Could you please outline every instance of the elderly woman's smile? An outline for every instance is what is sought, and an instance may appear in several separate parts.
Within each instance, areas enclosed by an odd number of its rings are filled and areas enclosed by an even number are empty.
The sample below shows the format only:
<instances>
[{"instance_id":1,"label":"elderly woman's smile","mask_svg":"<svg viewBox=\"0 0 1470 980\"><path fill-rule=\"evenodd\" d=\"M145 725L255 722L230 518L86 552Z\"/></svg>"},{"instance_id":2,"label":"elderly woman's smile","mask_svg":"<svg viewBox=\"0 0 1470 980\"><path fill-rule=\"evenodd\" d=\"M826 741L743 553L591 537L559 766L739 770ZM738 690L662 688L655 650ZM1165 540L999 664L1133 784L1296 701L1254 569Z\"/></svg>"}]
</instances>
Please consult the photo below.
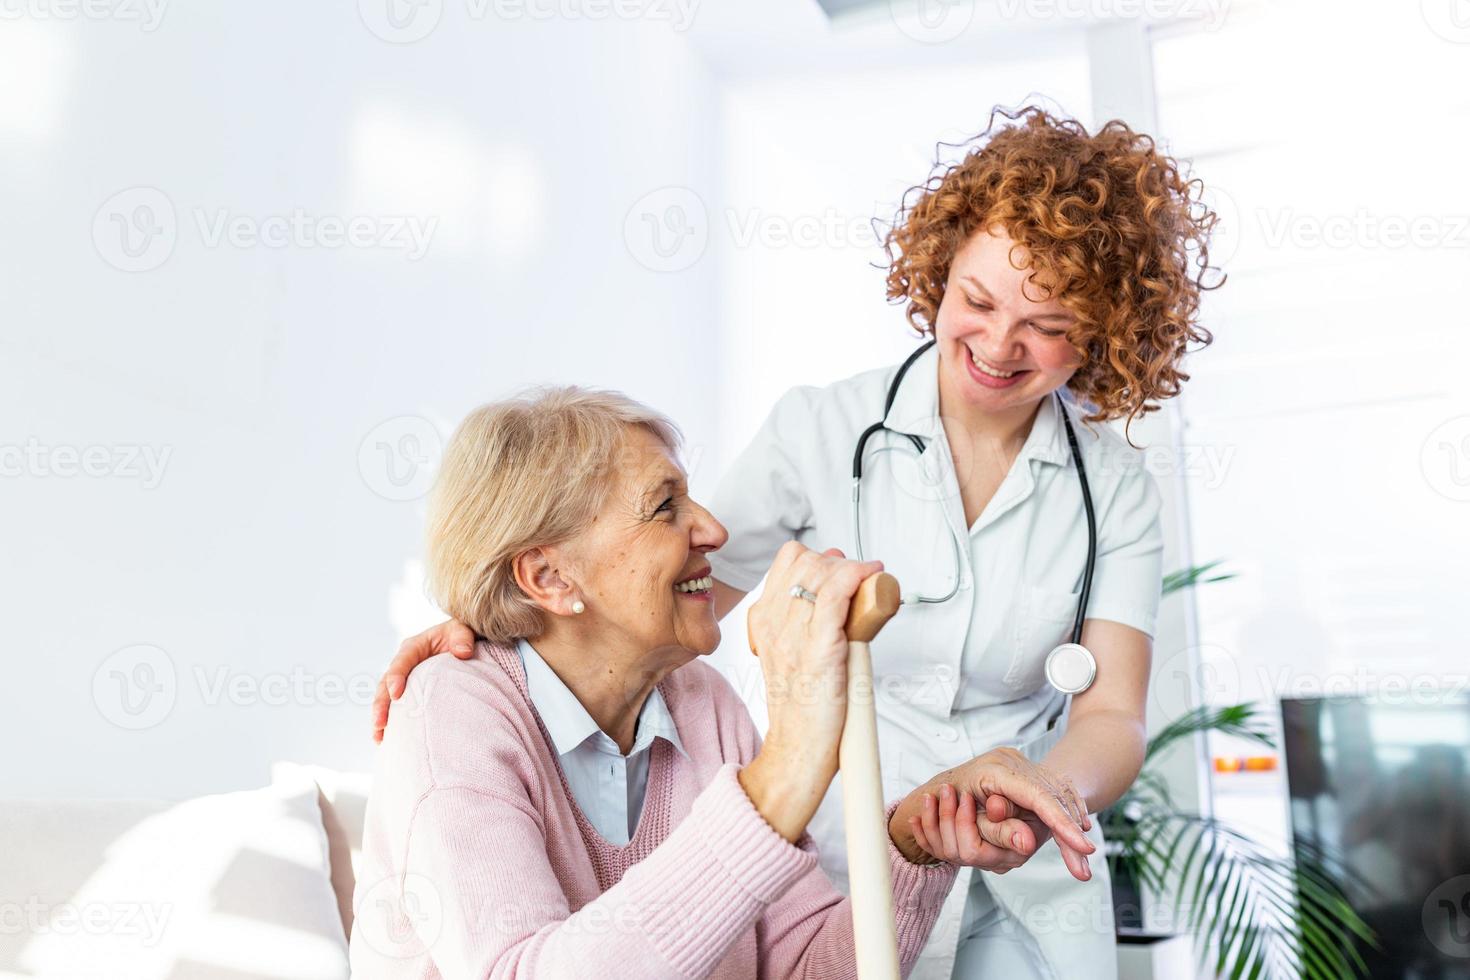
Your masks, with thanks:
<instances>
[{"instance_id":1,"label":"elderly woman's smile","mask_svg":"<svg viewBox=\"0 0 1470 980\"><path fill-rule=\"evenodd\" d=\"M677 650L700 655L714 652L721 636L713 605L711 569L704 555L721 547L727 539L726 531L712 515L689 497L685 474L671 448L645 426L630 426L616 454L612 488L586 531L561 545L542 548L558 572L558 583L579 593L586 612L565 625L596 632L604 645L611 639L630 656L646 656L661 649L681 663Z\"/></svg>"}]
</instances>

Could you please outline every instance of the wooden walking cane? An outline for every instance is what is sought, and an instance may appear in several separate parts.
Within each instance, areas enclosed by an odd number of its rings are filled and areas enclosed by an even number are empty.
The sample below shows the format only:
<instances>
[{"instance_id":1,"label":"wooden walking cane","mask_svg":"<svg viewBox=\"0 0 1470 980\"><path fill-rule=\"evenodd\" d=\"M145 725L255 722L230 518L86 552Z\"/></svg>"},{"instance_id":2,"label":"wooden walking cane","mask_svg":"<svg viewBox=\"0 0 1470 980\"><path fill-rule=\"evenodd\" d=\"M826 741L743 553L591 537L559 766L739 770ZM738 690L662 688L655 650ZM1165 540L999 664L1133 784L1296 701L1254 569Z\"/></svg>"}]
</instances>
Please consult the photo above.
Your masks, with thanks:
<instances>
[{"instance_id":1,"label":"wooden walking cane","mask_svg":"<svg viewBox=\"0 0 1470 980\"><path fill-rule=\"evenodd\" d=\"M871 658L869 643L900 607L900 588L895 578L885 572L866 578L853 597L845 630L849 643L847 674L848 707L839 749L839 766L841 771L856 964L859 980L899 980L900 974L888 852L888 832L880 768Z\"/></svg>"}]
</instances>

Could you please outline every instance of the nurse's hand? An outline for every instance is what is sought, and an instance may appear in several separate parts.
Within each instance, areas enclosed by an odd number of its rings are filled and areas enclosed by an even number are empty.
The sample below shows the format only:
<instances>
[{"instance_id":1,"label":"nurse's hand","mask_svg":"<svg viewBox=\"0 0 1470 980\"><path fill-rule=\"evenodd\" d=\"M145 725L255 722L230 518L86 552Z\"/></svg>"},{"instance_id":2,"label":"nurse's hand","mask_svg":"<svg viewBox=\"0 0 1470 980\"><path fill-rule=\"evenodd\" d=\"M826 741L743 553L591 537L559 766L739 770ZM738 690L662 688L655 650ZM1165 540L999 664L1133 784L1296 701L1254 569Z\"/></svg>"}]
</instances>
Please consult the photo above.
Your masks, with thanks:
<instances>
[{"instance_id":1,"label":"nurse's hand","mask_svg":"<svg viewBox=\"0 0 1470 980\"><path fill-rule=\"evenodd\" d=\"M398 699L406 688L407 677L414 668L431 656L450 651L459 659L468 659L474 655L475 633L467 626L451 619L440 624L404 640L378 684L371 708L373 740L380 743L387 723L390 701Z\"/></svg>"}]
</instances>

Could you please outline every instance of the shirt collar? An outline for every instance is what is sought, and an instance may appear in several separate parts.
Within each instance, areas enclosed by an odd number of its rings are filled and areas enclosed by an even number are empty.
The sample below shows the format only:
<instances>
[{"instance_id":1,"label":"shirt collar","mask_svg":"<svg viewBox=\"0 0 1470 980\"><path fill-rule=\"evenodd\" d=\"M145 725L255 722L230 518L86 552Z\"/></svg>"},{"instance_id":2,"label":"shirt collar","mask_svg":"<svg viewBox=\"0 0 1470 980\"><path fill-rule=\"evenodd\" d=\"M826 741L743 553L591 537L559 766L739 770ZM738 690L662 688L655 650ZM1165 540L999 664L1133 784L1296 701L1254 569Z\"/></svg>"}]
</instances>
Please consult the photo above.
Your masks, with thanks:
<instances>
[{"instance_id":1,"label":"shirt collar","mask_svg":"<svg viewBox=\"0 0 1470 980\"><path fill-rule=\"evenodd\" d=\"M892 430L931 439L942 436L943 430L938 418L938 386L939 352L937 344L921 355L911 366L897 392L887 418L887 427ZM1039 460L1055 464L1064 464L1070 456L1056 398L1049 394L1038 408L1036 417L1018 458Z\"/></svg>"},{"instance_id":2,"label":"shirt collar","mask_svg":"<svg viewBox=\"0 0 1470 980\"><path fill-rule=\"evenodd\" d=\"M527 690L531 700L551 736L555 749L559 756L564 756L578 748L589 738L600 732L599 726L578 699L541 656L525 639L516 643L526 677ZM681 742L671 713L659 688L655 687L650 693L640 711L634 745L630 755L651 747L654 737L663 737L688 759L688 754Z\"/></svg>"},{"instance_id":3,"label":"shirt collar","mask_svg":"<svg viewBox=\"0 0 1470 980\"><path fill-rule=\"evenodd\" d=\"M939 353L936 345L920 355L910 367L899 386L886 419L886 426L894 431L932 439L942 432L938 419L938 375ZM883 395L884 399L897 374L897 369L889 376ZM882 401L874 408L881 411Z\"/></svg>"}]
</instances>

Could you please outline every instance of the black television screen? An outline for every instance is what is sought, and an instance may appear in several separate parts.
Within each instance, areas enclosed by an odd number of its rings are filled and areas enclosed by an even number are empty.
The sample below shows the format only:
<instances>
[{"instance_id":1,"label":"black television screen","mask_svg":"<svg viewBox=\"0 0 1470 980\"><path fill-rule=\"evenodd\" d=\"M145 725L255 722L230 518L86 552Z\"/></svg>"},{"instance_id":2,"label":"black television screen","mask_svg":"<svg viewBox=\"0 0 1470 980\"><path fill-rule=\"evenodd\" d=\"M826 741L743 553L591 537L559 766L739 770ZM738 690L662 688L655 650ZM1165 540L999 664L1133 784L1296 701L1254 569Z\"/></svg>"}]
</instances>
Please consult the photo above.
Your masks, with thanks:
<instances>
[{"instance_id":1,"label":"black television screen","mask_svg":"<svg viewBox=\"0 0 1470 980\"><path fill-rule=\"evenodd\" d=\"M1346 869L1343 887L1355 909L1376 932L1380 948L1359 947L1373 978L1414 980L1470 980L1470 701L1421 694L1400 699L1372 698L1284 699L1281 706L1292 828L1296 838L1321 843L1339 854Z\"/></svg>"}]
</instances>

